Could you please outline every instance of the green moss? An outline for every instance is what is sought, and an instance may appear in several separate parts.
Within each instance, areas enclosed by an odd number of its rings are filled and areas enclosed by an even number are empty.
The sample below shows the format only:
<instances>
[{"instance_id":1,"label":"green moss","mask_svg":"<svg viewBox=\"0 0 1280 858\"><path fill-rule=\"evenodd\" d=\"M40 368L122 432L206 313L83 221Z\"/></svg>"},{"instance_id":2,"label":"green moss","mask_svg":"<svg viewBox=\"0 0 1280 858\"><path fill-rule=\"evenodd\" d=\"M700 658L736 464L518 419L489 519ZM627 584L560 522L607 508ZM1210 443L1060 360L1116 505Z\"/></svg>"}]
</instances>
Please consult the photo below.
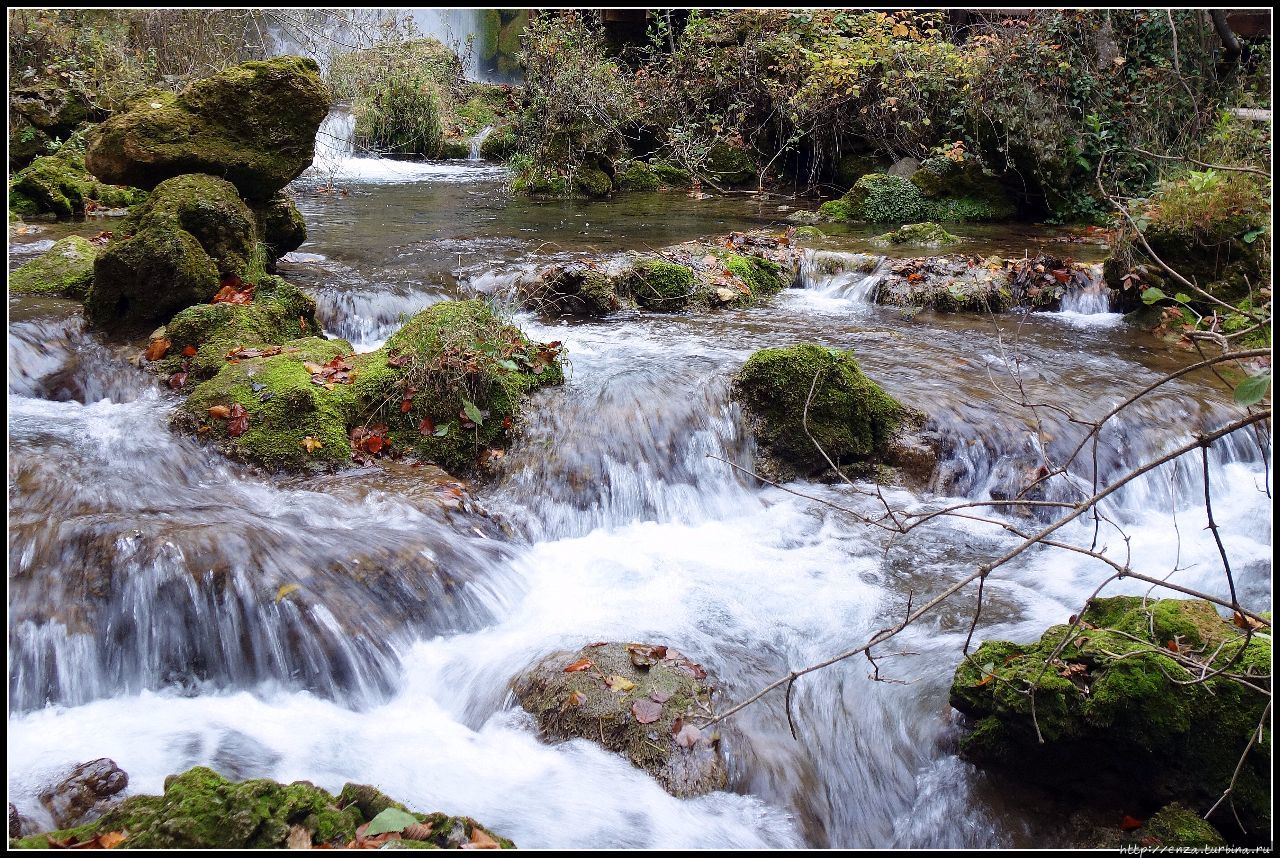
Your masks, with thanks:
<instances>
[{"instance_id":1,"label":"green moss","mask_svg":"<svg viewBox=\"0 0 1280 858\"><path fill-rule=\"evenodd\" d=\"M303 172L313 159L315 134L329 107L329 100L314 60L283 56L266 60L246 62L188 86L172 100L142 101L134 109L114 116L89 133L86 163L90 171L104 181L150 189L166 179L189 173L206 173L227 178L248 198L265 201Z\"/></svg>"},{"instance_id":2,"label":"green moss","mask_svg":"<svg viewBox=\"0 0 1280 858\"><path fill-rule=\"evenodd\" d=\"M909 181L901 177L888 174L870 174L859 179L845 197L848 204L848 219L875 222L909 223L927 220L930 209L919 189Z\"/></svg>"},{"instance_id":3,"label":"green moss","mask_svg":"<svg viewBox=\"0 0 1280 858\"><path fill-rule=\"evenodd\" d=\"M755 436L763 451L778 463L779 472L806 474L824 469L828 464L809 434L837 464L875 460L887 453L887 446L906 415L906 409L863 374L851 351L836 351L813 344L802 344L786 348L763 349L753 354L733 380L733 392L748 414ZM808 409L806 434L805 404L812 387L813 394Z\"/></svg>"},{"instance_id":4,"label":"green moss","mask_svg":"<svg viewBox=\"0 0 1280 858\"><path fill-rule=\"evenodd\" d=\"M894 231L877 236L873 241L882 244L910 244L922 246L935 247L957 243L961 240L932 221L914 224L907 224Z\"/></svg>"},{"instance_id":5,"label":"green moss","mask_svg":"<svg viewBox=\"0 0 1280 858\"><path fill-rule=\"evenodd\" d=\"M856 154L849 154L841 157L836 162L833 169L833 179L838 186L845 189L851 188L862 176L874 173L883 173L888 165L883 159L872 155Z\"/></svg>"},{"instance_id":6,"label":"green moss","mask_svg":"<svg viewBox=\"0 0 1280 858\"><path fill-rule=\"evenodd\" d=\"M496 127L494 131L480 143L480 156L487 160L502 161L512 156L517 150L519 142L514 130L510 125Z\"/></svg>"},{"instance_id":7,"label":"green moss","mask_svg":"<svg viewBox=\"0 0 1280 858\"><path fill-rule=\"evenodd\" d=\"M10 294L27 294L58 295L69 298L82 299L87 295L93 278L93 265L98 249L88 241L78 236L70 236L58 241L44 254L9 273L8 285Z\"/></svg>"},{"instance_id":8,"label":"green moss","mask_svg":"<svg viewBox=\"0 0 1280 858\"><path fill-rule=\"evenodd\" d=\"M180 309L211 300L220 287L218 266L189 232L158 227L142 229L129 238L114 241L101 251L95 261L93 285L86 300L86 317L100 327L119 329L140 329L166 319Z\"/></svg>"},{"instance_id":9,"label":"green moss","mask_svg":"<svg viewBox=\"0 0 1280 858\"><path fill-rule=\"evenodd\" d=\"M722 142L714 145L708 153L706 168L711 178L719 184L730 186L738 186L755 183L757 178L757 168L751 153L743 149L736 148Z\"/></svg>"},{"instance_id":10,"label":"green moss","mask_svg":"<svg viewBox=\"0 0 1280 858\"><path fill-rule=\"evenodd\" d=\"M826 201L820 205L817 212L820 217L833 222L847 222L856 219L855 211L850 201L846 198Z\"/></svg>"},{"instance_id":11,"label":"green moss","mask_svg":"<svg viewBox=\"0 0 1280 858\"><path fill-rule=\"evenodd\" d=\"M789 285L782 266L775 262L761 257L731 253L724 257L725 268L750 289L752 301L757 301L777 293Z\"/></svg>"},{"instance_id":12,"label":"green moss","mask_svg":"<svg viewBox=\"0 0 1280 858\"><path fill-rule=\"evenodd\" d=\"M608 174L596 167L583 166L573 173L573 184L575 188L590 197L601 197L606 196L612 191L612 182Z\"/></svg>"},{"instance_id":13,"label":"green moss","mask_svg":"<svg viewBox=\"0 0 1280 858\"><path fill-rule=\"evenodd\" d=\"M77 138L60 147L56 153L35 158L30 164L15 174L10 183L10 210L27 217L49 214L61 221L84 216L87 210L97 206L118 207L129 205L141 199L141 192L133 189L102 184L86 172L81 144Z\"/></svg>"},{"instance_id":14,"label":"green moss","mask_svg":"<svg viewBox=\"0 0 1280 858\"><path fill-rule=\"evenodd\" d=\"M1225 846L1226 842L1216 829L1197 814L1178 804L1174 803L1163 808L1142 826L1142 835L1155 838L1161 846L1204 847L1216 847Z\"/></svg>"},{"instance_id":15,"label":"green moss","mask_svg":"<svg viewBox=\"0 0 1280 858\"><path fill-rule=\"evenodd\" d=\"M211 175L191 174L170 179L157 185L144 203L130 214L129 222L139 230L157 229L169 231L184 231L196 239L209 257L215 261L222 278L234 276L253 282L253 261L257 252L257 220L232 183Z\"/></svg>"},{"instance_id":16,"label":"green moss","mask_svg":"<svg viewBox=\"0 0 1280 858\"><path fill-rule=\"evenodd\" d=\"M1213 802L1226 786L1266 703L1264 696L1230 679L1216 675L1201 683L1185 682L1191 677L1175 660L1170 650L1210 657L1210 669L1234 660L1234 671L1261 678L1270 674L1270 637L1256 636L1244 649L1244 636L1205 602L1117 597L1090 601L1075 632L1064 626L1050 627L1037 643L1022 645L997 641L984 643L957 670L951 693L952 706L988 725L964 740L962 752L979 763L1005 765L1032 779L1048 778L1067 789L1128 794L1136 801L1167 801L1174 798L1197 804ZM1242 771L1233 800L1246 826L1254 832L1269 826L1269 751L1256 748ZM1036 684L1034 724L1028 689ZM1060 655L1045 668L1048 657L1066 640ZM1001 723L998 730L989 724L992 717Z\"/></svg>"},{"instance_id":17,"label":"green moss","mask_svg":"<svg viewBox=\"0 0 1280 858\"><path fill-rule=\"evenodd\" d=\"M795 236L798 238L823 238L827 235L821 230L816 227L809 225L803 225L796 228Z\"/></svg>"},{"instance_id":18,"label":"green moss","mask_svg":"<svg viewBox=\"0 0 1280 858\"><path fill-rule=\"evenodd\" d=\"M628 191L651 191L656 190L662 186L662 181L648 165L639 161L630 161L618 169L614 179L619 190Z\"/></svg>"},{"instance_id":19,"label":"green moss","mask_svg":"<svg viewBox=\"0 0 1280 858\"><path fill-rule=\"evenodd\" d=\"M692 271L684 266L660 260L646 259L635 264L626 282L625 289L640 306L650 310L677 311L686 307L695 299L700 285Z\"/></svg>"},{"instance_id":20,"label":"green moss","mask_svg":"<svg viewBox=\"0 0 1280 858\"><path fill-rule=\"evenodd\" d=\"M573 316L600 317L621 308L622 302L615 290L614 279L593 266L575 263L550 267L522 292L521 299L528 308L550 317Z\"/></svg>"},{"instance_id":21,"label":"green moss","mask_svg":"<svg viewBox=\"0 0 1280 858\"><path fill-rule=\"evenodd\" d=\"M693 179L690 172L666 161L649 161L650 169L663 185L673 188L683 189L692 187Z\"/></svg>"},{"instance_id":22,"label":"green moss","mask_svg":"<svg viewBox=\"0 0 1280 858\"><path fill-rule=\"evenodd\" d=\"M493 62L499 53L499 44L502 21L497 9L485 9L480 11L480 17L476 48L477 54L482 61Z\"/></svg>"},{"instance_id":23,"label":"green moss","mask_svg":"<svg viewBox=\"0 0 1280 858\"><path fill-rule=\"evenodd\" d=\"M305 242L307 235L305 220L291 198L282 192L277 194L265 203L253 205L252 210L257 223L257 233L265 247L267 259L274 260L298 248Z\"/></svg>"}]
</instances>

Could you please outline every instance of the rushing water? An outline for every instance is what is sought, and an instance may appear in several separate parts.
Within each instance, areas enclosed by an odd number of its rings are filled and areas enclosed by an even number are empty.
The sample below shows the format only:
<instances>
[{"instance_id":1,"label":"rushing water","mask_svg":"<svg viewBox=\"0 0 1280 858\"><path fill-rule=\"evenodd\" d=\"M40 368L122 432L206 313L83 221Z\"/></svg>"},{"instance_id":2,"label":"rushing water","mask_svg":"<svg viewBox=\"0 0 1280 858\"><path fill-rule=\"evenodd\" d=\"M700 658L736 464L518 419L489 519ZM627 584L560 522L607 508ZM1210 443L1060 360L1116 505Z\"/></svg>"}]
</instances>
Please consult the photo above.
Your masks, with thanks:
<instances>
[{"instance_id":1,"label":"rushing water","mask_svg":"<svg viewBox=\"0 0 1280 858\"><path fill-rule=\"evenodd\" d=\"M129 363L133 349L88 334L73 303L10 299L10 793L21 809L42 818L33 796L66 765L108 755L130 773L132 792L158 792L166 775L202 763L234 776L308 780L334 790L347 780L373 783L416 808L469 814L528 847L1003 846L1060 843L1061 809L999 787L959 759L947 690L975 602L965 593L884 648L881 671L901 683L872 682L866 662L843 663L796 683L793 741L780 695L736 715L730 737L731 791L677 801L624 761L585 741L546 746L510 696L510 680L546 653L596 640L653 640L675 645L707 666L727 702L743 698L776 676L851 646L1017 542L998 525L950 518L895 540L824 504L756 483L719 459L750 469L753 453L727 389L731 375L756 348L806 341L856 349L867 373L930 418L926 428L946 452L926 491L885 490L897 509L1007 496L1075 446L1083 430L1053 409L1017 407L1015 371L1032 399L1092 417L1188 358L1122 326L1085 296L1062 312L998 318L904 314L868 302L880 260L861 256L860 273L830 277L808 264L802 284L762 307L697 316L621 313L594 323L550 323L508 310L532 337L563 341L571 365L566 385L536 394L498 480L463 494L440 474L368 467L325 478L272 478L232 464L165 426L175 397ZM441 299L480 293L498 297L549 258L650 247L779 221L786 213L765 202L643 193L593 205L508 199L497 171L464 163L414 165L357 158L342 147L298 189L312 239L280 269L317 297L324 328L364 351L379 346L404 316ZM1214 544L1204 531L1199 461L1169 463L1109 499L1095 539L1107 553L1186 585L1225 592ZM978 636L1028 639L1075 612L1108 568L1078 554L1039 548L991 577ZM1270 533L1265 444L1241 432L1211 450L1210 489L1244 599L1270 601ZM1237 413L1211 375L1190 375L1122 414L1097 446L1097 477L1108 480ZM969 248L1008 255L1065 247L1056 233L971 230ZM874 514L880 498L842 486L801 483L788 488ZM1093 483L1093 455L1048 486L1049 497L1075 497ZM865 254L868 234L847 230L822 242L822 253ZM1094 545L1094 523L1084 520L1063 530L1064 540ZM1107 592L1144 592L1132 581Z\"/></svg>"}]
</instances>

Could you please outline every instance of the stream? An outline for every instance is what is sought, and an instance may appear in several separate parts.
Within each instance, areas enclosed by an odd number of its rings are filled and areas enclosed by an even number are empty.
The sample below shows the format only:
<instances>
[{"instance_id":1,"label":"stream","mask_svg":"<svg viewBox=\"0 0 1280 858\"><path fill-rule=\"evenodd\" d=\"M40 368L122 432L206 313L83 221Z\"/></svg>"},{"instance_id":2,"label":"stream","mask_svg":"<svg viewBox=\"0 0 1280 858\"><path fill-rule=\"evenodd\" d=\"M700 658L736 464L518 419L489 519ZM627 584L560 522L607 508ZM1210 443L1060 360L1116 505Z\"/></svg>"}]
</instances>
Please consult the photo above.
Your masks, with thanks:
<instances>
[{"instance_id":1,"label":"stream","mask_svg":"<svg viewBox=\"0 0 1280 858\"><path fill-rule=\"evenodd\" d=\"M1064 458L1084 432L1053 409L1018 406L1015 366L1030 397L1093 418L1152 380L1195 359L1123 324L1099 295L1083 296L1064 312L992 317L904 313L867 302L873 275L807 274L765 306L688 316L619 312L602 321L549 323L505 306L530 338L564 342L569 381L528 401L523 431L493 480L459 493L406 468L354 468L334 477L270 477L230 462L166 426L177 397L131 363L137 351L89 333L73 301L9 298L9 792L21 812L47 824L35 795L69 765L106 755L130 774L130 793L159 793L166 775L207 764L234 778L306 779L334 792L348 781L373 784L414 809L472 816L525 848L1006 847L1063 843L1067 818L1051 800L1014 791L956 756L960 725L946 698L976 602L968 590L881 648L879 683L865 659L843 662L796 683L793 739L780 692L739 713L726 729L730 790L680 801L626 761L584 740L546 746L509 691L512 679L548 653L598 640L666 642L702 663L719 686L721 706L743 699L778 676L853 646L1019 541L997 525L949 517L896 539L812 498L874 514L882 501L865 487L800 481L780 490L747 477L754 456L728 383L753 350L807 341L856 350L865 372L905 403L924 411L945 455L925 489L886 488L884 498L900 510L1012 495L1043 460ZM549 259L661 247L687 239L782 223L788 210L742 196L692 200L679 193L632 194L601 202L537 202L508 196L502 168L462 161L415 164L361 158L334 147L295 188L311 237L279 270L316 297L324 329L364 352L379 347L407 316L439 300L480 294L502 303L516 281ZM1199 458L1185 457L1158 468L1105 501L1098 549L1183 585L1227 595L1216 546L1205 528ZM1241 431L1210 449L1210 491L1243 602L1270 604L1269 443ZM992 575L975 639L1030 640L1078 610L1109 568L1080 554L1039 547ZM1189 374L1127 410L1101 434L1095 476L1109 480L1240 413L1211 373ZM1018 256L1046 252L1096 262L1104 250L1041 227L962 227L959 252ZM11 268L51 238L112 228L102 221L51 227L10 241ZM840 227L818 243L824 252L873 253L870 231ZM1067 542L1094 545L1095 523L1084 518L1060 531ZM1076 488L1091 486L1095 459L1085 454L1070 474ZM1126 580L1105 592L1143 594L1149 586ZM1078 497L1061 477L1049 495ZM1026 517L997 511L984 514L1025 526ZM341 116L325 123L341 139Z\"/></svg>"}]
</instances>

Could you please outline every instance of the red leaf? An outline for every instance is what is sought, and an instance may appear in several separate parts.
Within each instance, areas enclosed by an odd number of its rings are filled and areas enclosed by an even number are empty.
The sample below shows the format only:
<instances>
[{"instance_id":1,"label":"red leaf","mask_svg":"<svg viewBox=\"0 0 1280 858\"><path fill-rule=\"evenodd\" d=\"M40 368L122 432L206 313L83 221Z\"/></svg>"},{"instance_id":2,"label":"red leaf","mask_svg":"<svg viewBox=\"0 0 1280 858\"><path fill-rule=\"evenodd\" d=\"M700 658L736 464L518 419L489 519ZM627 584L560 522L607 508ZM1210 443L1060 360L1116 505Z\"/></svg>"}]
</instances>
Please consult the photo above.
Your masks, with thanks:
<instances>
[{"instance_id":1,"label":"red leaf","mask_svg":"<svg viewBox=\"0 0 1280 858\"><path fill-rule=\"evenodd\" d=\"M631 707L631 712L638 722L642 724L649 724L655 722L661 717L663 709L662 704L647 698L641 698L634 701Z\"/></svg>"},{"instance_id":2,"label":"red leaf","mask_svg":"<svg viewBox=\"0 0 1280 858\"><path fill-rule=\"evenodd\" d=\"M428 435L433 434L436 430L434 422L428 417L424 417L419 421L418 429L421 434Z\"/></svg>"},{"instance_id":3,"label":"red leaf","mask_svg":"<svg viewBox=\"0 0 1280 858\"><path fill-rule=\"evenodd\" d=\"M230 417L227 428L228 434L232 437L238 437L242 435L247 431L249 423L249 416L244 407L237 403L232 406L229 413Z\"/></svg>"},{"instance_id":4,"label":"red leaf","mask_svg":"<svg viewBox=\"0 0 1280 858\"><path fill-rule=\"evenodd\" d=\"M187 379L188 373L184 371L180 371L170 376L168 383L171 389L177 390L181 388L185 385Z\"/></svg>"},{"instance_id":5,"label":"red leaf","mask_svg":"<svg viewBox=\"0 0 1280 858\"><path fill-rule=\"evenodd\" d=\"M1141 828L1143 824L1142 821L1130 815L1125 815L1120 823L1120 827L1122 830L1129 831Z\"/></svg>"}]
</instances>

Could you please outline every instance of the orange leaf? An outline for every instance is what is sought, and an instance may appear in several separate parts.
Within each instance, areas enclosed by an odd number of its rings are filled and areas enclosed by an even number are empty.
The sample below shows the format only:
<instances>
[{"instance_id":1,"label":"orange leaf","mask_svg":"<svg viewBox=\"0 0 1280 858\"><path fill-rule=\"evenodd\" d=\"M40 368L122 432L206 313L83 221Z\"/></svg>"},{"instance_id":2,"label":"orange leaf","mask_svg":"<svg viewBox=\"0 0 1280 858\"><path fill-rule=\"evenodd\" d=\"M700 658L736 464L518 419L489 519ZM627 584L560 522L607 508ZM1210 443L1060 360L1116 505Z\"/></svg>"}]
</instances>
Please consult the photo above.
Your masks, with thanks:
<instances>
[{"instance_id":1,"label":"orange leaf","mask_svg":"<svg viewBox=\"0 0 1280 858\"><path fill-rule=\"evenodd\" d=\"M182 351L182 356L187 357L194 357L197 353L197 349L192 345L187 345Z\"/></svg>"},{"instance_id":2,"label":"orange leaf","mask_svg":"<svg viewBox=\"0 0 1280 858\"><path fill-rule=\"evenodd\" d=\"M122 832L117 831L99 834L97 838L102 848L114 848L126 839L126 835Z\"/></svg>"},{"instance_id":3,"label":"orange leaf","mask_svg":"<svg viewBox=\"0 0 1280 858\"><path fill-rule=\"evenodd\" d=\"M156 361L162 359L171 346L171 342L166 338L160 338L150 342L144 354L147 361Z\"/></svg>"},{"instance_id":4,"label":"orange leaf","mask_svg":"<svg viewBox=\"0 0 1280 858\"><path fill-rule=\"evenodd\" d=\"M218 419L227 419L230 415L230 408L225 405L217 405L209 408L208 413L211 418Z\"/></svg>"},{"instance_id":5,"label":"orange leaf","mask_svg":"<svg viewBox=\"0 0 1280 858\"><path fill-rule=\"evenodd\" d=\"M312 436L306 436L300 443L307 453L312 453L324 446L319 440Z\"/></svg>"},{"instance_id":6,"label":"orange leaf","mask_svg":"<svg viewBox=\"0 0 1280 858\"><path fill-rule=\"evenodd\" d=\"M1180 651L1178 645L1176 641L1171 639L1166 642L1166 648L1172 652L1177 653Z\"/></svg>"},{"instance_id":7,"label":"orange leaf","mask_svg":"<svg viewBox=\"0 0 1280 858\"><path fill-rule=\"evenodd\" d=\"M463 844L462 848L479 849L497 849L501 848L500 843L478 826L472 828L470 843Z\"/></svg>"},{"instance_id":8,"label":"orange leaf","mask_svg":"<svg viewBox=\"0 0 1280 858\"><path fill-rule=\"evenodd\" d=\"M564 672L579 672L589 668L594 665L588 658L581 658L564 668Z\"/></svg>"}]
</instances>

